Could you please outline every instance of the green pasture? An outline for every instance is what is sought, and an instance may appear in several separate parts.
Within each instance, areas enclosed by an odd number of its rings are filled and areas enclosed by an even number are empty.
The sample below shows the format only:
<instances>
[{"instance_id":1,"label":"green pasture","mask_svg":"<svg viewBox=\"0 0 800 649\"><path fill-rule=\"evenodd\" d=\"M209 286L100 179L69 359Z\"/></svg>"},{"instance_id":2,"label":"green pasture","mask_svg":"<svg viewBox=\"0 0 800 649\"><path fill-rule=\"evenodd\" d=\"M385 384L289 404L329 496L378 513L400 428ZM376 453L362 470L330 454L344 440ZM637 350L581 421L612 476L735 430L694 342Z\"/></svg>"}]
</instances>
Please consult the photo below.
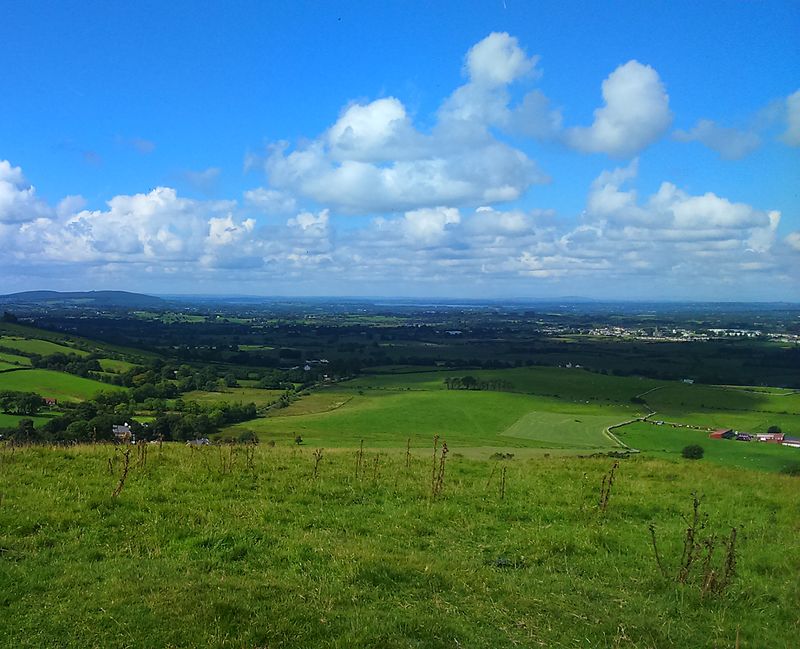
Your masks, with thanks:
<instances>
[{"instance_id":1,"label":"green pasture","mask_svg":"<svg viewBox=\"0 0 800 649\"><path fill-rule=\"evenodd\" d=\"M145 463L133 447L129 473L118 498L111 497L122 471L121 451L114 446L0 449L0 646L27 649L46 647L256 647L357 649L545 647L640 648L794 648L800 635L797 607L800 597L800 543L797 532L800 492L795 478L720 466L707 461L679 462L638 457L620 461L607 511L598 511L598 493L612 459L545 457L497 462L475 461L450 453L438 498L431 499L431 459L397 451L366 454L359 466L354 452L324 449L314 478L314 448L190 448L168 444L149 447ZM676 581L692 492L703 494L701 513L707 515L701 537L727 538L733 525L739 529L735 576L723 592L703 592L703 561L696 561L685 584ZM654 562L649 526L655 529L665 575ZM711 566L721 573L724 548L720 541Z\"/></svg>"},{"instance_id":2,"label":"green pasture","mask_svg":"<svg viewBox=\"0 0 800 649\"><path fill-rule=\"evenodd\" d=\"M267 345L246 344L242 344L237 346L240 351L270 351L275 349L275 347Z\"/></svg>"},{"instance_id":3,"label":"green pasture","mask_svg":"<svg viewBox=\"0 0 800 649\"><path fill-rule=\"evenodd\" d=\"M228 403L254 403L258 406L267 405L277 400L285 392L282 390L270 390L251 387L241 387L237 388L228 388L222 392L200 391L191 391L180 395L184 402L195 401L199 403L208 404L227 402Z\"/></svg>"},{"instance_id":4,"label":"green pasture","mask_svg":"<svg viewBox=\"0 0 800 649\"><path fill-rule=\"evenodd\" d=\"M19 369L20 366L15 364L9 363L2 360L0 360L0 372L2 372L8 370L15 370Z\"/></svg>"},{"instance_id":5,"label":"green pasture","mask_svg":"<svg viewBox=\"0 0 800 649\"><path fill-rule=\"evenodd\" d=\"M41 369L31 369L0 373L0 390L7 390L38 393L44 397L50 397L62 400L82 400L90 398L102 391L108 391L121 390L122 388L65 373Z\"/></svg>"},{"instance_id":6,"label":"green pasture","mask_svg":"<svg viewBox=\"0 0 800 649\"><path fill-rule=\"evenodd\" d=\"M613 430L614 434L624 443L649 455L667 458L676 458L682 462L714 463L732 467L754 469L764 471L779 471L792 462L800 463L800 449L756 441L746 442L731 440L709 438L707 432L683 428L674 428L668 425L659 425L638 422ZM700 460L684 460L680 455L683 448L693 444L698 444L704 448L704 458Z\"/></svg>"},{"instance_id":7,"label":"green pasture","mask_svg":"<svg viewBox=\"0 0 800 649\"><path fill-rule=\"evenodd\" d=\"M753 432L764 432L771 426L780 426L783 431L789 433L800 433L800 394L720 386L690 385L679 383L671 383L644 396L648 404L656 413L652 419L678 422L713 428L730 428Z\"/></svg>"},{"instance_id":8,"label":"green pasture","mask_svg":"<svg viewBox=\"0 0 800 649\"><path fill-rule=\"evenodd\" d=\"M31 366L31 361L29 357L13 354L5 352L0 352L0 362L16 366Z\"/></svg>"},{"instance_id":9,"label":"green pasture","mask_svg":"<svg viewBox=\"0 0 800 649\"><path fill-rule=\"evenodd\" d=\"M580 401L590 400L627 402L633 397L652 388L665 385L664 381L631 377L620 377L590 372L580 368L524 367L498 370L445 370L411 373L397 372L365 375L339 385L364 389L389 389L446 390L444 379L469 375L484 381L504 380L510 383L509 391L552 396L563 400Z\"/></svg>"},{"instance_id":10,"label":"green pasture","mask_svg":"<svg viewBox=\"0 0 800 649\"><path fill-rule=\"evenodd\" d=\"M551 399L515 393L482 391L412 390L356 392L331 388L303 397L287 408L271 412L269 416L233 426L225 432L234 433L252 429L263 438L293 440L296 435L301 435L307 444L339 447L358 446L363 439L366 445L378 447L403 447L410 437L412 446L425 448L437 434L453 448L482 446L541 447L551 444L553 448L613 447L614 443L602 433L606 425L624 421L637 414L633 406L611 409L596 405L570 404ZM525 415L524 421L513 427Z\"/></svg>"},{"instance_id":11,"label":"green pasture","mask_svg":"<svg viewBox=\"0 0 800 649\"><path fill-rule=\"evenodd\" d=\"M98 360L101 367L104 372L117 373L117 374L124 373L138 366L137 365L128 361L108 358L103 358Z\"/></svg>"},{"instance_id":12,"label":"green pasture","mask_svg":"<svg viewBox=\"0 0 800 649\"><path fill-rule=\"evenodd\" d=\"M75 354L79 356L89 356L88 352L69 346L59 344L46 340L31 338L24 338L13 336L0 336L0 347L4 347L18 350L22 352L31 354L48 355L58 353L71 354Z\"/></svg>"},{"instance_id":13,"label":"green pasture","mask_svg":"<svg viewBox=\"0 0 800 649\"><path fill-rule=\"evenodd\" d=\"M4 413L0 413L0 428L12 428L17 426L19 421L23 419L29 419L33 421L35 426L38 427L46 423L51 417L39 415L35 416L17 415L8 414Z\"/></svg>"},{"instance_id":14,"label":"green pasture","mask_svg":"<svg viewBox=\"0 0 800 649\"><path fill-rule=\"evenodd\" d=\"M296 416L323 413L337 409L343 406L352 400L354 396L351 392L334 389L324 389L305 394L294 401L286 408L276 409L270 412L270 417L292 417Z\"/></svg>"},{"instance_id":15,"label":"green pasture","mask_svg":"<svg viewBox=\"0 0 800 649\"><path fill-rule=\"evenodd\" d=\"M726 386L717 386L671 382L643 397L654 410L666 412L695 412L707 410L717 410L800 414L800 392L750 389Z\"/></svg>"},{"instance_id":16,"label":"green pasture","mask_svg":"<svg viewBox=\"0 0 800 649\"><path fill-rule=\"evenodd\" d=\"M135 359L140 358L157 358L157 354L139 349L125 347L71 335L67 337L62 333L48 331L25 325L13 323L0 323L0 338L5 337L34 340L52 343L59 346L65 346L69 352L73 352L79 355L84 355L88 352L83 352L69 345L80 344L100 353L125 355ZM39 352L33 353L53 353L53 351ZM1 342L0 347L5 345Z\"/></svg>"}]
</instances>

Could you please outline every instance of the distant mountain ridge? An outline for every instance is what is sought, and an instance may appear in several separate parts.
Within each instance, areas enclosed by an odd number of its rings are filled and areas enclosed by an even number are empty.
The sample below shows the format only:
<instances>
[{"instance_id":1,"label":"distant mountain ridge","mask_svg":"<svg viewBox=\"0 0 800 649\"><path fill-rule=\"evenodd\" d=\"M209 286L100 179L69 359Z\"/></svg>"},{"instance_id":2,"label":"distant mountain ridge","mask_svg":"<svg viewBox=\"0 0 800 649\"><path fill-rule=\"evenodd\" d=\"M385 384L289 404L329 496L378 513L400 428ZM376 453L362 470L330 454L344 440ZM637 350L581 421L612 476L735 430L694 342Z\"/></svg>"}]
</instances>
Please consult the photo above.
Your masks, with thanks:
<instances>
[{"instance_id":1,"label":"distant mountain ridge","mask_svg":"<svg viewBox=\"0 0 800 649\"><path fill-rule=\"evenodd\" d=\"M0 304L41 304L50 303L69 304L85 306L111 306L133 308L162 308L168 303L164 300L158 297L143 294L120 291L107 290L103 291L65 292L45 290L38 291L28 291L4 295L0 296Z\"/></svg>"}]
</instances>

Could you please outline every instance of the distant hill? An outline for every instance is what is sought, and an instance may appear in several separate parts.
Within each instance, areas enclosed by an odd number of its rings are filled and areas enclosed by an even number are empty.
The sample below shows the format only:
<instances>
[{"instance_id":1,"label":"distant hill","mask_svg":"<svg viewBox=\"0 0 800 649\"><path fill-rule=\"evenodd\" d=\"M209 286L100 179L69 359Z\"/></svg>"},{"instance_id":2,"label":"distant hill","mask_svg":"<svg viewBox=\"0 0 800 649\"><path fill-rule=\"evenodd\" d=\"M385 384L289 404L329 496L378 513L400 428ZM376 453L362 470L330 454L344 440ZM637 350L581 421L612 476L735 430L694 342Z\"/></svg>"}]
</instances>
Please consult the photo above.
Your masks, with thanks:
<instances>
[{"instance_id":1,"label":"distant hill","mask_svg":"<svg viewBox=\"0 0 800 649\"><path fill-rule=\"evenodd\" d=\"M0 296L0 304L5 305L18 304L59 305L134 308L164 308L167 303L163 299L149 295L120 291L63 292L55 291L27 291Z\"/></svg>"}]
</instances>

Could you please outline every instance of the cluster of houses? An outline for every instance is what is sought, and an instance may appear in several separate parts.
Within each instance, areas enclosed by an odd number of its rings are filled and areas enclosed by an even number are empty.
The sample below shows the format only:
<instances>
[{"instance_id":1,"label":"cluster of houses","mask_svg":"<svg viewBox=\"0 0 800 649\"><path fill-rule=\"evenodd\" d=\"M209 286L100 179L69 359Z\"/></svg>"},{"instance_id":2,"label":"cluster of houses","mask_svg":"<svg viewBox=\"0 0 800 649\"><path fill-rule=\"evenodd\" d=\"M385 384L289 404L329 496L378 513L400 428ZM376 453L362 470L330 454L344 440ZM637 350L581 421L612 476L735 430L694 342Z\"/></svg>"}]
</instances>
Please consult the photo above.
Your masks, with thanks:
<instances>
[{"instance_id":1,"label":"cluster of houses","mask_svg":"<svg viewBox=\"0 0 800 649\"><path fill-rule=\"evenodd\" d=\"M712 439L725 439L750 442L751 441L780 444L786 446L800 448L800 437L795 437L784 434L780 432L756 433L753 434L736 430L721 428L710 433L709 437Z\"/></svg>"}]
</instances>

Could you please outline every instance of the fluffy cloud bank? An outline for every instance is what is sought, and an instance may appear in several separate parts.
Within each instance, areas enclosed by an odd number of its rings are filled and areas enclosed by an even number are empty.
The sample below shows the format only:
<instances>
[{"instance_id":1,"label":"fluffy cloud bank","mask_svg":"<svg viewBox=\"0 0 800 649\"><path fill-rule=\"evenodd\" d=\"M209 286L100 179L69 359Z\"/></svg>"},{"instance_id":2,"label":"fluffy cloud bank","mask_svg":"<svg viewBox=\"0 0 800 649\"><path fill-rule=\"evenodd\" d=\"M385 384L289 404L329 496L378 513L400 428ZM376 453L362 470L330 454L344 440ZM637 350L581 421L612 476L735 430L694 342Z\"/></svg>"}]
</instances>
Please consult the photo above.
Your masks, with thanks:
<instances>
[{"instance_id":1,"label":"fluffy cloud bank","mask_svg":"<svg viewBox=\"0 0 800 649\"><path fill-rule=\"evenodd\" d=\"M468 81L445 100L430 131L426 132L416 128L402 101L394 97L348 105L328 130L314 140L292 149L286 141L270 146L264 165L271 187L264 191L278 191L301 197L346 213L357 214L395 212L443 204L459 206L518 199L531 185L548 181L547 177L525 153L498 138L491 130L491 126L508 124L509 118L507 86L520 78L533 73L537 59L528 57L515 39L507 34L493 33L468 51L464 68Z\"/></svg>"},{"instance_id":2,"label":"fluffy cloud bank","mask_svg":"<svg viewBox=\"0 0 800 649\"><path fill-rule=\"evenodd\" d=\"M666 181L653 194L642 199L635 188L639 161L601 173L588 188L585 212L578 223L546 210L505 210L487 206L471 209L445 205L410 209L392 216L377 216L355 227L340 228L328 209L296 212L290 217L261 224L247 215L248 203L188 199L163 186L142 194L115 196L100 210L84 210L81 199L71 196L54 209L33 197L20 169L0 162L4 180L29 202L21 213L15 200L15 219L0 223L0 244L8 252L1 263L7 274L24 267L27 273L91 274L96 272L120 280L146 275L183 279L196 289L199 281L229 287L231 281L265 293L277 282L307 283L338 282L341 287L387 285L439 285L457 293L466 286L493 286L506 281L523 288L526 282L560 283L580 292L580 287L614 287L616 283L654 285L660 282L730 284L765 274L777 280L798 270L800 241L796 232L780 241L775 237L781 214L763 211L710 193L693 195Z\"/></svg>"}]
</instances>

